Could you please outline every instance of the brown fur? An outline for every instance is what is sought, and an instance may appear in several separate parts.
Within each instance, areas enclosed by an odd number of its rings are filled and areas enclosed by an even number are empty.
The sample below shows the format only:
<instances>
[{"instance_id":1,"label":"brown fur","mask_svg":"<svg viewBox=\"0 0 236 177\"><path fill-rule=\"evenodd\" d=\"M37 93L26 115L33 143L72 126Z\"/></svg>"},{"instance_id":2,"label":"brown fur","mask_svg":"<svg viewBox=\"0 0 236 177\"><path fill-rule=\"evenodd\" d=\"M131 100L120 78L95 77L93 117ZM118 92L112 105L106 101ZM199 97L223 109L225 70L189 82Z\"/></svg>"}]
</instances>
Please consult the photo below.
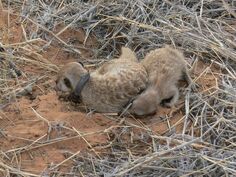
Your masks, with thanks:
<instances>
[{"instance_id":1,"label":"brown fur","mask_svg":"<svg viewBox=\"0 0 236 177\"><path fill-rule=\"evenodd\" d=\"M135 114L141 116L150 114L156 112L158 104L162 103L166 106L170 107L174 105L177 101L179 96L179 91L177 87L177 82L182 79L186 80L188 84L193 83L188 73L185 60L183 54L179 51L170 47L171 46L166 46L166 47L154 50L147 54L142 63L146 70L148 74L149 81L149 85L147 89L133 101L132 107L130 109L130 113Z\"/></svg>"},{"instance_id":2,"label":"brown fur","mask_svg":"<svg viewBox=\"0 0 236 177\"><path fill-rule=\"evenodd\" d=\"M125 58L126 53L125 55L121 55L121 58L112 60L106 63L96 70L90 74L90 79L85 85L81 92L82 102L90 108L94 109L98 112L120 112L123 110L123 106L127 104L130 100L136 97L140 92L140 91L145 89L147 85L148 79L147 73L144 67L140 63L132 61L135 58ZM83 68L81 64L73 62L68 64L62 68L58 75L57 84L57 90L64 91L73 92L76 86L80 79L80 77L88 72ZM70 80L71 88L66 88L64 81L65 77Z\"/></svg>"}]
</instances>

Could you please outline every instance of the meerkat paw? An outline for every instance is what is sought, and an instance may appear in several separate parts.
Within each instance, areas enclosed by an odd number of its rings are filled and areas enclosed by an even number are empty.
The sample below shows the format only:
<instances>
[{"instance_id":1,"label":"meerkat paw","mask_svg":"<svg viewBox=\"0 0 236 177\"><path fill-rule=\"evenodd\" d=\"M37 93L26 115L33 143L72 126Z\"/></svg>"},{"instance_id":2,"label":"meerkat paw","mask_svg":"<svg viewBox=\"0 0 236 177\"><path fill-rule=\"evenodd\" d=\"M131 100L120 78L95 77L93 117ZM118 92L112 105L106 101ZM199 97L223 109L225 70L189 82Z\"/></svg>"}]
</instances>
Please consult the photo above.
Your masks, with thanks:
<instances>
[{"instance_id":1,"label":"meerkat paw","mask_svg":"<svg viewBox=\"0 0 236 177\"><path fill-rule=\"evenodd\" d=\"M175 103L171 102L166 102L164 99L161 103L161 106L167 108L173 108L175 105Z\"/></svg>"},{"instance_id":2,"label":"meerkat paw","mask_svg":"<svg viewBox=\"0 0 236 177\"><path fill-rule=\"evenodd\" d=\"M177 100L178 99L174 97L176 96L172 96L172 97L165 99L162 100L160 104L162 107L170 108L174 107L175 103L176 105Z\"/></svg>"},{"instance_id":3,"label":"meerkat paw","mask_svg":"<svg viewBox=\"0 0 236 177\"><path fill-rule=\"evenodd\" d=\"M178 88L174 85L173 85L169 87L167 91L166 89L166 92L163 98L165 98L161 101L161 105L164 107L166 107L170 108L174 106L178 100L179 98L179 92Z\"/></svg>"}]
</instances>

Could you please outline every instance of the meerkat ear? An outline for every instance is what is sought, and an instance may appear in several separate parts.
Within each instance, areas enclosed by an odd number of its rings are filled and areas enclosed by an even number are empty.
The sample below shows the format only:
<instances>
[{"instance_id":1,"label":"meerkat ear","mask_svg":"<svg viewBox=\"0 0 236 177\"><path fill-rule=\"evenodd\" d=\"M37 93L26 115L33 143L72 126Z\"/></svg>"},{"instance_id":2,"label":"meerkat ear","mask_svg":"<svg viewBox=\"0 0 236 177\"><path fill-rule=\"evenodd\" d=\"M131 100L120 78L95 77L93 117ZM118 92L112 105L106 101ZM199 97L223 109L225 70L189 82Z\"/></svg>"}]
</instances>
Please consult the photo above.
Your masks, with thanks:
<instances>
[{"instance_id":1,"label":"meerkat ear","mask_svg":"<svg viewBox=\"0 0 236 177\"><path fill-rule=\"evenodd\" d=\"M82 75L77 85L76 86L75 91L74 89L74 93L76 96L80 96L81 92L85 85L88 81L90 78L90 73L85 73L87 74Z\"/></svg>"}]
</instances>

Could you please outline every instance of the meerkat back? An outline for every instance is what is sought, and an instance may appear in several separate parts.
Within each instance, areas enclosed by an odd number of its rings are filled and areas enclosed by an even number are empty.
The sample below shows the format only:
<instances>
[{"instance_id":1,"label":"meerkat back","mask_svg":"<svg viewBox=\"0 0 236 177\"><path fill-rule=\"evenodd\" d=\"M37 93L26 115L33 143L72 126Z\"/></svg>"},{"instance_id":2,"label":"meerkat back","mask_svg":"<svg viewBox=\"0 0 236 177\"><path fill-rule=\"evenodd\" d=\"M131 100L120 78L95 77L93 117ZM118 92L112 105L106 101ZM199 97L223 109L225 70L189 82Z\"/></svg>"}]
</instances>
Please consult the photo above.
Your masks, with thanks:
<instances>
[{"instance_id":1,"label":"meerkat back","mask_svg":"<svg viewBox=\"0 0 236 177\"><path fill-rule=\"evenodd\" d=\"M102 72L98 71L91 73L91 79L89 83L89 88L86 87L82 93L82 98L83 102L93 108L99 112L118 112L122 111L124 107L129 101L137 96L140 92L146 88L148 80L148 77L145 69L138 63L126 63L120 62L122 63L116 63L115 67L117 68L107 72Z\"/></svg>"},{"instance_id":2,"label":"meerkat back","mask_svg":"<svg viewBox=\"0 0 236 177\"><path fill-rule=\"evenodd\" d=\"M156 49L148 53L145 58L141 62L146 69L149 75L149 79L151 80L153 79L157 81L158 83L157 79L162 80L170 79L174 81L176 80L176 81L180 79L185 71L186 71L186 62L182 53L179 51L170 47L171 46L165 46L164 48Z\"/></svg>"},{"instance_id":3,"label":"meerkat back","mask_svg":"<svg viewBox=\"0 0 236 177\"><path fill-rule=\"evenodd\" d=\"M113 72L117 72L121 70L124 66L127 70L127 65L131 65L132 68L133 62L138 62L138 60L135 54L131 49L126 47L122 47L121 50L121 54L118 59L114 59L105 63L99 68L98 68L96 72L100 74L108 73ZM139 70L140 68L141 67L136 68ZM117 67L118 66L120 67Z\"/></svg>"},{"instance_id":4,"label":"meerkat back","mask_svg":"<svg viewBox=\"0 0 236 177\"><path fill-rule=\"evenodd\" d=\"M89 105L99 112L118 112L122 111L124 107L129 101L137 96L140 92L146 88L148 81L148 76L146 70L141 63L136 62L137 59L134 53L130 49L126 48L122 48L122 54L118 59L114 59L106 63L99 68L95 71L91 73L91 78L90 85L88 89L85 88L82 94L83 100L87 105ZM90 88L95 91L87 97Z\"/></svg>"},{"instance_id":5,"label":"meerkat back","mask_svg":"<svg viewBox=\"0 0 236 177\"><path fill-rule=\"evenodd\" d=\"M156 49L148 53L145 58L141 62L146 69L147 73L148 73L149 83L146 90L133 101L133 104L130 110L131 113L142 116L143 115L147 115L156 111L158 106L163 100L169 100L163 105L170 107L174 105L177 101L179 96L179 92L176 84L184 75L184 77L188 76L187 82L190 81L186 67L186 62L185 62L183 54L177 50L167 46L163 48Z\"/></svg>"}]
</instances>

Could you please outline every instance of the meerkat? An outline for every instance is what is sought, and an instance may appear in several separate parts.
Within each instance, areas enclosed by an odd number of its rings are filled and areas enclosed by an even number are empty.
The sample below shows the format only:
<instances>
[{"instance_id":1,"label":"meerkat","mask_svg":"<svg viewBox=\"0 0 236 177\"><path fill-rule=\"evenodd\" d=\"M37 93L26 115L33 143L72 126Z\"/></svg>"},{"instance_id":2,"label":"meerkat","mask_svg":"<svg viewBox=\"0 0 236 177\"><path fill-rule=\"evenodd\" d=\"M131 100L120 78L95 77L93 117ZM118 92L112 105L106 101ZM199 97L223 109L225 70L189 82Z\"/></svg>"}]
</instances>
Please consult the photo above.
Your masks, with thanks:
<instances>
[{"instance_id":1,"label":"meerkat","mask_svg":"<svg viewBox=\"0 0 236 177\"><path fill-rule=\"evenodd\" d=\"M192 80L187 69L186 62L183 53L178 50L173 48L169 46L165 46L164 48L156 49L148 53L145 57L141 62L144 67L145 67L148 74L149 83L147 89L136 98L133 102L129 112L138 116L141 116L156 113L158 105L162 104L167 107L171 107L175 105L179 97L179 91L176 83L180 80L185 80L188 84L188 85L192 84Z\"/></svg>"},{"instance_id":2,"label":"meerkat","mask_svg":"<svg viewBox=\"0 0 236 177\"><path fill-rule=\"evenodd\" d=\"M122 48L122 53L120 58L109 61L104 64L96 70L90 73L84 67L81 63L72 62L67 64L62 68L58 74L56 82L56 90L66 93L72 93L75 95L80 97L82 103L84 103L88 108L93 109L97 112L114 113L119 113L123 110L125 105L130 101L128 100L135 98L140 92L146 88L148 81L148 76L145 68L138 62L134 61L135 57L131 50L126 48Z\"/></svg>"}]
</instances>

